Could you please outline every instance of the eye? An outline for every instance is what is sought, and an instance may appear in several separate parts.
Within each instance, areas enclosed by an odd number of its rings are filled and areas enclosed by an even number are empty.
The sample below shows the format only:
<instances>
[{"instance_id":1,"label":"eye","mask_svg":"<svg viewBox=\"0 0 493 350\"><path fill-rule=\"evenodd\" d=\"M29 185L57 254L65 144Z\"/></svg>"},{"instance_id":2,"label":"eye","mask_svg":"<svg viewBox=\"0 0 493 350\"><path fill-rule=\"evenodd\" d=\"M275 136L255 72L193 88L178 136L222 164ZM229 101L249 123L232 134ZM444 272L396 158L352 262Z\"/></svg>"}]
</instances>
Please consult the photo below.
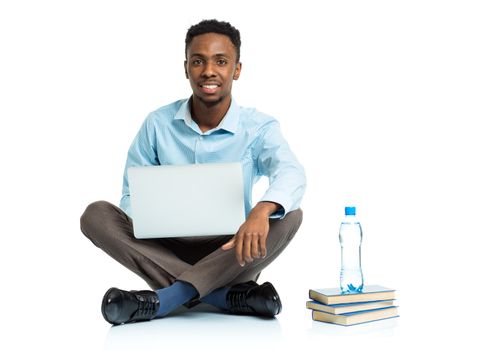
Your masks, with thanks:
<instances>
[{"instance_id":1,"label":"eye","mask_svg":"<svg viewBox=\"0 0 493 350\"><path fill-rule=\"evenodd\" d=\"M204 63L205 62L201 59L200 58L192 60L192 65L200 65Z\"/></svg>"},{"instance_id":2,"label":"eye","mask_svg":"<svg viewBox=\"0 0 493 350\"><path fill-rule=\"evenodd\" d=\"M227 60L223 59L218 59L217 62L218 65L222 66L227 64Z\"/></svg>"}]
</instances>

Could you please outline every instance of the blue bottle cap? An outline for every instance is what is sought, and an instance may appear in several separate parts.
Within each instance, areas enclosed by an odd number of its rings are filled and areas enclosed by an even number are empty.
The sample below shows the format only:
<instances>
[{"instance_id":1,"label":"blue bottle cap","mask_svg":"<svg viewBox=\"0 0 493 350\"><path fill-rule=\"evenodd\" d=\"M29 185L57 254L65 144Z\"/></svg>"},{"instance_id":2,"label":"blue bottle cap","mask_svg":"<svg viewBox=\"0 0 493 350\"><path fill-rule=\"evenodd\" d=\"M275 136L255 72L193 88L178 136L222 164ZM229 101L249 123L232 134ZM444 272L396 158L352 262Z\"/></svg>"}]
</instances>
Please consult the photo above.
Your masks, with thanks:
<instances>
[{"instance_id":1,"label":"blue bottle cap","mask_svg":"<svg viewBox=\"0 0 493 350\"><path fill-rule=\"evenodd\" d=\"M356 208L354 207L345 207L345 215L356 215Z\"/></svg>"}]
</instances>

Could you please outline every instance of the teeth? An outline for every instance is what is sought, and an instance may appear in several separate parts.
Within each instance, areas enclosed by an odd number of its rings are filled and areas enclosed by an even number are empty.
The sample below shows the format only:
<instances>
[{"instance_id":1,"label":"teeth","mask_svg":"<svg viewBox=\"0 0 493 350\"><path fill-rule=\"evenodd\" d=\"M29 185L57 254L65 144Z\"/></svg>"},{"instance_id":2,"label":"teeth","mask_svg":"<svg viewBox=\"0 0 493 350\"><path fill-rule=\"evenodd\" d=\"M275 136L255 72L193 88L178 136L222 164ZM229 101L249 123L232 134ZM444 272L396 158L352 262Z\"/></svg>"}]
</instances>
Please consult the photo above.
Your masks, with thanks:
<instances>
[{"instance_id":1,"label":"teeth","mask_svg":"<svg viewBox=\"0 0 493 350\"><path fill-rule=\"evenodd\" d=\"M214 89L218 87L218 85L203 85L204 88L209 89Z\"/></svg>"}]
</instances>

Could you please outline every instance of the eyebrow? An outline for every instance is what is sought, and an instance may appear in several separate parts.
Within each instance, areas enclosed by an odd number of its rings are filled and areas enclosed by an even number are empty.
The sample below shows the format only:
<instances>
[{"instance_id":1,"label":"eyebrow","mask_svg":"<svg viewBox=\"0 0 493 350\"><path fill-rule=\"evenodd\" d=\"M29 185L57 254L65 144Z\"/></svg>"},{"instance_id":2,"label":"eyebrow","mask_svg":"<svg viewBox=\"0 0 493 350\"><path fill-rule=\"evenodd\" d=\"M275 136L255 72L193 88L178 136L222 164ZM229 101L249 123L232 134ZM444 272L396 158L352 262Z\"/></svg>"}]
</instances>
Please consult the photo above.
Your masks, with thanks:
<instances>
[{"instance_id":1,"label":"eyebrow","mask_svg":"<svg viewBox=\"0 0 493 350\"><path fill-rule=\"evenodd\" d=\"M228 54L224 53L218 53L216 54L215 54L211 57L220 57L231 58ZM199 53L194 53L190 54L190 57L197 57L206 58L207 56L203 54Z\"/></svg>"}]
</instances>

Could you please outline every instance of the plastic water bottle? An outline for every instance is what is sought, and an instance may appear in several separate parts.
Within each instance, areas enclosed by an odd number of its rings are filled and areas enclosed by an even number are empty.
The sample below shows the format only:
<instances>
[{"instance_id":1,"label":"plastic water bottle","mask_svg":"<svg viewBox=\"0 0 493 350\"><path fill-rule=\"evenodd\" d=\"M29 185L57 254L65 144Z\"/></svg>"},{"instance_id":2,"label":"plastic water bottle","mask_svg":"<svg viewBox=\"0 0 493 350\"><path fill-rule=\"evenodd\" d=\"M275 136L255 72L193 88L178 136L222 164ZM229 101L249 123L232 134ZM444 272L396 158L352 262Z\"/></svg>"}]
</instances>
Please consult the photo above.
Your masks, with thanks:
<instances>
[{"instance_id":1,"label":"plastic water bottle","mask_svg":"<svg viewBox=\"0 0 493 350\"><path fill-rule=\"evenodd\" d=\"M341 246L341 262L340 287L343 294L350 293L358 293L362 291L363 287L363 276L361 266L361 253L362 231L361 226L356 217L356 207L345 207L345 217L341 224L339 234L339 239Z\"/></svg>"}]
</instances>

